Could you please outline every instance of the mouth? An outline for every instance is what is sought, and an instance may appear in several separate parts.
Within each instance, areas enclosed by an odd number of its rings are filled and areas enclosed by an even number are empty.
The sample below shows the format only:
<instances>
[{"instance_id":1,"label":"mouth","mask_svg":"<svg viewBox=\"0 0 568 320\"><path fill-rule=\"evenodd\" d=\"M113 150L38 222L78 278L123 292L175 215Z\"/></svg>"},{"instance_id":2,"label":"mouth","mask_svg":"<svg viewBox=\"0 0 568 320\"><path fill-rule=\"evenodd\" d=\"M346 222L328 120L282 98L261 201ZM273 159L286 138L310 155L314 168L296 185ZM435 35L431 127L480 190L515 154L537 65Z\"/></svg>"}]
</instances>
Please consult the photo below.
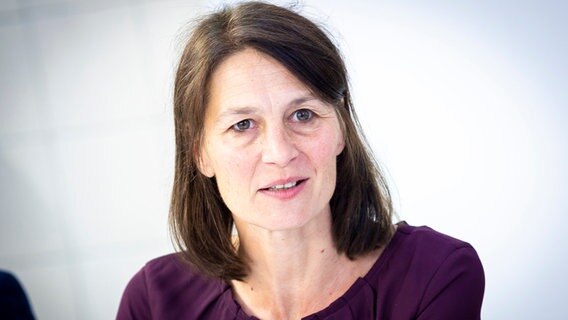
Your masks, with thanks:
<instances>
[{"instance_id":1,"label":"mouth","mask_svg":"<svg viewBox=\"0 0 568 320\"><path fill-rule=\"evenodd\" d=\"M267 191L283 191L291 189L297 187L307 181L307 179L301 179L299 180L293 181L281 184L277 184L264 188L260 189L262 190Z\"/></svg>"}]
</instances>

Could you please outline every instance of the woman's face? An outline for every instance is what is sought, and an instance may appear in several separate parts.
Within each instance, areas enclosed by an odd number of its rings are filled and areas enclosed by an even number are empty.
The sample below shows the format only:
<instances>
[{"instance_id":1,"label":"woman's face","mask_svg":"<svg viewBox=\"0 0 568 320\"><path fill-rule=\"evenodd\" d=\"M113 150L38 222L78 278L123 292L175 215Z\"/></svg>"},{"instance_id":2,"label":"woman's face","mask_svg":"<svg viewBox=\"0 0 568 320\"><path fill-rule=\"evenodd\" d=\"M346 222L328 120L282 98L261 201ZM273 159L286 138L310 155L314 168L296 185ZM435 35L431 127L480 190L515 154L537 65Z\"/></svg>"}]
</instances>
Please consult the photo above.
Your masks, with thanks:
<instances>
[{"instance_id":1,"label":"woman's face","mask_svg":"<svg viewBox=\"0 0 568 320\"><path fill-rule=\"evenodd\" d=\"M253 49L245 49L224 60L215 70L210 81L210 98L205 117L203 144L200 151L200 171L207 176L216 178L221 196L232 213L237 224L246 223L270 230L283 230L301 227L318 216L330 214L329 202L335 188L336 178L336 158L343 150L344 142L338 119L333 107L314 96L309 89L275 60Z\"/></svg>"}]
</instances>

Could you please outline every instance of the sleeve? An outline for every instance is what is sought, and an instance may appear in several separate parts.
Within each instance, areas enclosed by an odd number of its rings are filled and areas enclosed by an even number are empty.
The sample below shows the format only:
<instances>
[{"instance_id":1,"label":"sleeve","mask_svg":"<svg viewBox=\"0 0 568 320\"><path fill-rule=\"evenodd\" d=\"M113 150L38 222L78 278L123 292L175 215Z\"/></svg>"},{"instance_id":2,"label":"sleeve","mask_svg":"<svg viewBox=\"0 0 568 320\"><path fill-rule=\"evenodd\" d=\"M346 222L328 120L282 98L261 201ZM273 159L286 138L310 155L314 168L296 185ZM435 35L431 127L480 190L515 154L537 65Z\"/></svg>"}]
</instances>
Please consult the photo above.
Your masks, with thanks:
<instances>
[{"instance_id":1,"label":"sleeve","mask_svg":"<svg viewBox=\"0 0 568 320\"><path fill-rule=\"evenodd\" d=\"M476 320L480 319L480 314L485 285L485 280L483 268L479 258L475 250L470 246L455 249L442 263L438 269L434 274L427 287L420 305L420 309L417 320L428 320L432 319L443 320L447 319Z\"/></svg>"},{"instance_id":2,"label":"sleeve","mask_svg":"<svg viewBox=\"0 0 568 320\"><path fill-rule=\"evenodd\" d=\"M142 268L138 273L134 275L127 285L121 299L116 319L119 320L135 320L152 319L148 299L148 292L146 282L145 268Z\"/></svg>"},{"instance_id":3,"label":"sleeve","mask_svg":"<svg viewBox=\"0 0 568 320\"><path fill-rule=\"evenodd\" d=\"M31 307L26 295L22 286L15 276L8 272L0 271L0 318L13 319L34 319Z\"/></svg>"}]
</instances>

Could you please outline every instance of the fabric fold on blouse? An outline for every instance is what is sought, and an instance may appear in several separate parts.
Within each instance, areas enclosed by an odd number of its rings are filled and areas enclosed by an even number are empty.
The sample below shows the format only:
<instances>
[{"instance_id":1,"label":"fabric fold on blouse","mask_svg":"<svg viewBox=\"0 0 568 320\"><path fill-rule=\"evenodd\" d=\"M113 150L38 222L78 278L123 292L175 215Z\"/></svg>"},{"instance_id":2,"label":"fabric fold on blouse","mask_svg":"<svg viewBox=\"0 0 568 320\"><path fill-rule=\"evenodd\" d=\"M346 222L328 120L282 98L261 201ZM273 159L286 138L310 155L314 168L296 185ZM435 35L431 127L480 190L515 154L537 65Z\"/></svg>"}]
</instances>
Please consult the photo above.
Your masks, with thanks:
<instances>
[{"instance_id":1,"label":"fabric fold on blouse","mask_svg":"<svg viewBox=\"0 0 568 320\"><path fill-rule=\"evenodd\" d=\"M423 226L416 227L401 223L392 239L365 277L358 278L342 296L322 310L302 319L308 320L323 319L388 319L392 320L427 319L479 319L485 284L483 268L477 254L471 245ZM124 291L116 319L231 319L250 320L258 318L246 314L234 298L231 287L222 280L210 278L201 274L180 260L178 254L172 254L149 261L131 280Z\"/></svg>"}]
</instances>

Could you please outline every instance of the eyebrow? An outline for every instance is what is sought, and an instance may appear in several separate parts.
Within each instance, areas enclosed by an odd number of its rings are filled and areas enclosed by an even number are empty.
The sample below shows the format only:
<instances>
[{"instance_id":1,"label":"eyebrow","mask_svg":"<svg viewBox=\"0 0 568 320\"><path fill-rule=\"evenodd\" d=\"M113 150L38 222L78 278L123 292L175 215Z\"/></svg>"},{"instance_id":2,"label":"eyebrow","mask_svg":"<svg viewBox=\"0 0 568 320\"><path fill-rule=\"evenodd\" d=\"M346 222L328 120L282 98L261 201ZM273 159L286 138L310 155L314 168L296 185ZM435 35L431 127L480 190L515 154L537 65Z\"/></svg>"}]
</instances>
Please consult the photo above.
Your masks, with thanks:
<instances>
[{"instance_id":1,"label":"eyebrow","mask_svg":"<svg viewBox=\"0 0 568 320\"><path fill-rule=\"evenodd\" d=\"M229 118L233 116L246 115L254 114L258 109L253 107L246 106L244 107L232 107L219 114L215 122L217 123L221 123L225 120L223 119Z\"/></svg>"}]
</instances>

